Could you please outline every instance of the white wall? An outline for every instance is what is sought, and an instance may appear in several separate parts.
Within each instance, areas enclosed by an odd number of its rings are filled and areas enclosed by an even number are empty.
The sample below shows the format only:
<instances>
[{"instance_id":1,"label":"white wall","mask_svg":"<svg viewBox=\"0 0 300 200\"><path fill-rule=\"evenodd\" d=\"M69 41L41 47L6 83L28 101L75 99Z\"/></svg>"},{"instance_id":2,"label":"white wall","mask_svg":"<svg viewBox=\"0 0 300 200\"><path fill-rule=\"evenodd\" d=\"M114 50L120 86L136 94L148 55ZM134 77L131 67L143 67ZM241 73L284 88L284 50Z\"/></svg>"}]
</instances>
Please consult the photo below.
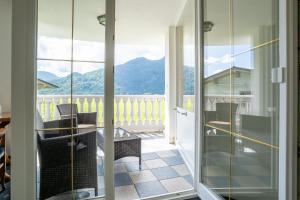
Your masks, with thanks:
<instances>
[{"instance_id":1,"label":"white wall","mask_svg":"<svg viewBox=\"0 0 300 200\"><path fill-rule=\"evenodd\" d=\"M2 111L10 111L11 107L11 16L11 0L0 0L0 104L2 107Z\"/></svg>"}]
</instances>

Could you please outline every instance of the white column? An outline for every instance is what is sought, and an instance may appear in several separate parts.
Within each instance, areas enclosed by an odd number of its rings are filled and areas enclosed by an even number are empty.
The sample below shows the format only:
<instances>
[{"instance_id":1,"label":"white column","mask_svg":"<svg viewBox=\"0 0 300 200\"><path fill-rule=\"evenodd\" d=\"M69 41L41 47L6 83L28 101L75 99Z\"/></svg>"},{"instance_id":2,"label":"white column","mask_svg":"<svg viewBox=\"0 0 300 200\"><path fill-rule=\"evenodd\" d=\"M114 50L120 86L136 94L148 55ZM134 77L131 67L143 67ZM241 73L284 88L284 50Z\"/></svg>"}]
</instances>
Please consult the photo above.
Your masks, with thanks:
<instances>
[{"instance_id":1,"label":"white column","mask_svg":"<svg viewBox=\"0 0 300 200\"><path fill-rule=\"evenodd\" d=\"M169 27L169 30L166 37L166 48L165 75L165 128L165 134L167 141L171 143L175 142L176 128L176 111L174 111L174 108L176 108L176 27Z\"/></svg>"}]
</instances>

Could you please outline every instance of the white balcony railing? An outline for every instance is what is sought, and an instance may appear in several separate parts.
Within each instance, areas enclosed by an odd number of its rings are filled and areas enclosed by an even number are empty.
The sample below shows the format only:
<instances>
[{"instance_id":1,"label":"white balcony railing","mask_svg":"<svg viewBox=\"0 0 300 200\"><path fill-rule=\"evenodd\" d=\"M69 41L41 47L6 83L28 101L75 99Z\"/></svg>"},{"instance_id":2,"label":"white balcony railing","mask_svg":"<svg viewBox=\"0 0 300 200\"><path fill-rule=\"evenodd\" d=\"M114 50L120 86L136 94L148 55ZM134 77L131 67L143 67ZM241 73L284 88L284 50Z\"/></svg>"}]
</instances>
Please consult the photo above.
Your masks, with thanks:
<instances>
[{"instance_id":1,"label":"white balcony railing","mask_svg":"<svg viewBox=\"0 0 300 200\"><path fill-rule=\"evenodd\" d=\"M116 95L114 102L114 116L115 126L122 127L132 131L164 131L165 113L165 99L164 95ZM71 103L71 98L67 95L39 95L37 99L37 107L45 121L59 119L59 114L56 107L57 104L66 103ZM98 126L103 126L104 112L104 95L74 95L73 100L78 106L79 112L97 112ZM251 104L252 96L239 95L231 97L229 96L219 96L215 95L213 96L205 96L205 108L208 110L215 110L215 103L222 102L234 102L239 104L238 110L238 114L245 114L251 112ZM183 101L183 107L190 111L194 110L194 95L185 95Z\"/></svg>"},{"instance_id":2,"label":"white balcony railing","mask_svg":"<svg viewBox=\"0 0 300 200\"><path fill-rule=\"evenodd\" d=\"M115 126L125 128L132 131L164 131L164 120L165 114L164 110L165 103L164 96L160 95L116 95L114 102L114 118ZM79 112L97 112L98 126L103 126L104 112L104 95L73 95L73 102L77 104ZM45 121L59 119L59 114L56 108L56 104L67 103L71 103L71 98L67 95L40 95L37 99L37 106L42 116Z\"/></svg>"}]
</instances>

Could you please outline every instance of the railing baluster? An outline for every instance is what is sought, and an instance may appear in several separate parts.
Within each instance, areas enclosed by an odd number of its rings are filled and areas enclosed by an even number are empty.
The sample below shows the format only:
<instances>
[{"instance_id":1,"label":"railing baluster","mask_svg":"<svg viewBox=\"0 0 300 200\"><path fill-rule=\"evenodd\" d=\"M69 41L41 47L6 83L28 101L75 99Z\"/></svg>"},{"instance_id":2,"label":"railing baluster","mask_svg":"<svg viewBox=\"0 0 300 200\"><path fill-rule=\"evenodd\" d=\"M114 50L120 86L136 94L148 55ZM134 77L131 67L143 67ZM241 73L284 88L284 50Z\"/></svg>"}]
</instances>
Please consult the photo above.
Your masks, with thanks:
<instances>
[{"instance_id":1,"label":"railing baluster","mask_svg":"<svg viewBox=\"0 0 300 200\"><path fill-rule=\"evenodd\" d=\"M88 112L91 112L92 108L91 110L92 102L92 97L88 96L87 99L88 108Z\"/></svg>"},{"instance_id":2,"label":"railing baluster","mask_svg":"<svg viewBox=\"0 0 300 200\"><path fill-rule=\"evenodd\" d=\"M135 115L134 108L135 98L129 98L130 104L130 122L131 130L135 125L135 121L134 117Z\"/></svg>"},{"instance_id":3,"label":"railing baluster","mask_svg":"<svg viewBox=\"0 0 300 200\"><path fill-rule=\"evenodd\" d=\"M124 118L123 123L123 127L126 128L128 127L129 123L127 118L128 116L127 101L128 100L126 96L123 98L123 107L124 109L123 118L124 116L123 120Z\"/></svg>"},{"instance_id":4,"label":"railing baluster","mask_svg":"<svg viewBox=\"0 0 300 200\"><path fill-rule=\"evenodd\" d=\"M151 104L151 127L154 128L156 124L155 117L155 98L151 98L150 100Z\"/></svg>"},{"instance_id":5,"label":"railing baluster","mask_svg":"<svg viewBox=\"0 0 300 200\"><path fill-rule=\"evenodd\" d=\"M99 101L99 110L96 111L99 112L99 115L98 115L100 119L99 118L100 126L104 126L104 97L102 96L100 96Z\"/></svg>"},{"instance_id":6,"label":"railing baluster","mask_svg":"<svg viewBox=\"0 0 300 200\"><path fill-rule=\"evenodd\" d=\"M144 99L145 109L144 107L145 111L145 118L144 125L146 129L149 128L150 124L149 115L148 100L149 99L145 97Z\"/></svg>"},{"instance_id":7,"label":"railing baluster","mask_svg":"<svg viewBox=\"0 0 300 200\"><path fill-rule=\"evenodd\" d=\"M137 99L138 103L138 116L137 129L139 129L143 126L142 115L142 108L141 103L142 105L143 99L141 98L139 98Z\"/></svg>"},{"instance_id":8,"label":"railing baluster","mask_svg":"<svg viewBox=\"0 0 300 200\"><path fill-rule=\"evenodd\" d=\"M97 95L94 99L95 99L95 108L96 108L95 112L97 112L97 126L101 125L100 124L99 117L99 112L100 114L99 109L99 100L100 100Z\"/></svg>"},{"instance_id":9,"label":"railing baluster","mask_svg":"<svg viewBox=\"0 0 300 200\"><path fill-rule=\"evenodd\" d=\"M158 105L158 123L159 131L161 131L163 126L162 119L162 112L161 114L162 107L161 109L162 105L162 98L158 97L157 99Z\"/></svg>"},{"instance_id":10,"label":"railing baluster","mask_svg":"<svg viewBox=\"0 0 300 200\"><path fill-rule=\"evenodd\" d=\"M115 125L116 127L120 127L121 126L120 113L120 106L121 98L120 97L116 97L115 99L116 103L116 120Z\"/></svg>"},{"instance_id":11,"label":"railing baluster","mask_svg":"<svg viewBox=\"0 0 300 200\"><path fill-rule=\"evenodd\" d=\"M49 121L51 118L50 107L51 99L47 98L49 99L46 99L45 104L45 115L46 121Z\"/></svg>"}]
</instances>

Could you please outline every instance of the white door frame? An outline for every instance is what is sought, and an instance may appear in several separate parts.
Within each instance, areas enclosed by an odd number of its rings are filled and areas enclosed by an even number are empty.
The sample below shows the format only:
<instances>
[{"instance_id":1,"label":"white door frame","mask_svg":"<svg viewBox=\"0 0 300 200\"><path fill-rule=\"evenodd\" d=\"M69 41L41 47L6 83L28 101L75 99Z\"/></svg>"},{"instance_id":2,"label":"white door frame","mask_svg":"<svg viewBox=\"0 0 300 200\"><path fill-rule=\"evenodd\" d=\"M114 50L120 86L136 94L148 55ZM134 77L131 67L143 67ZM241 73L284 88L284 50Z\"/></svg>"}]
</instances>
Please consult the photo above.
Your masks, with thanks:
<instances>
[{"instance_id":1,"label":"white door frame","mask_svg":"<svg viewBox=\"0 0 300 200\"><path fill-rule=\"evenodd\" d=\"M104 136L104 148L105 156L104 161L105 197L107 199L115 199L114 180L114 118L114 70L115 40L114 42L115 34L115 0L106 0L106 12L105 45L105 61L104 84Z\"/></svg>"},{"instance_id":2,"label":"white door frame","mask_svg":"<svg viewBox=\"0 0 300 200\"><path fill-rule=\"evenodd\" d=\"M298 1L292 0L279 0L280 36L279 34L280 42L280 65L284 70L284 83L280 84L280 123L279 144L280 148L279 153L279 200L290 200L297 199L297 141L298 89L298 23ZM216 193L201 183L201 175L202 145L203 117L201 112L203 105L203 80L197 80L198 89L200 94L196 100L196 102L200 102L199 108L197 108L198 116L196 119L199 126L196 130L199 130L197 141L200 143L197 146L198 157L196 159L196 166L200 166L197 170L198 177L197 184L197 192L201 199L214 200L220 199ZM203 43L204 45L203 35L201 28L203 25L203 9L204 11L203 2L205 0L199 0L198 12L199 16L197 17L199 26L198 31L198 51L199 58L198 62L200 67L199 76L200 78L203 73L204 55Z\"/></svg>"},{"instance_id":3,"label":"white door frame","mask_svg":"<svg viewBox=\"0 0 300 200\"><path fill-rule=\"evenodd\" d=\"M298 38L298 1L294 0L279 0L279 19L280 27L279 32L280 43L279 41L280 61L280 65L284 70L284 83L280 84L280 123L279 146L280 147L279 154L279 199L283 199L290 200L297 199L297 136L298 94Z\"/></svg>"}]
</instances>

